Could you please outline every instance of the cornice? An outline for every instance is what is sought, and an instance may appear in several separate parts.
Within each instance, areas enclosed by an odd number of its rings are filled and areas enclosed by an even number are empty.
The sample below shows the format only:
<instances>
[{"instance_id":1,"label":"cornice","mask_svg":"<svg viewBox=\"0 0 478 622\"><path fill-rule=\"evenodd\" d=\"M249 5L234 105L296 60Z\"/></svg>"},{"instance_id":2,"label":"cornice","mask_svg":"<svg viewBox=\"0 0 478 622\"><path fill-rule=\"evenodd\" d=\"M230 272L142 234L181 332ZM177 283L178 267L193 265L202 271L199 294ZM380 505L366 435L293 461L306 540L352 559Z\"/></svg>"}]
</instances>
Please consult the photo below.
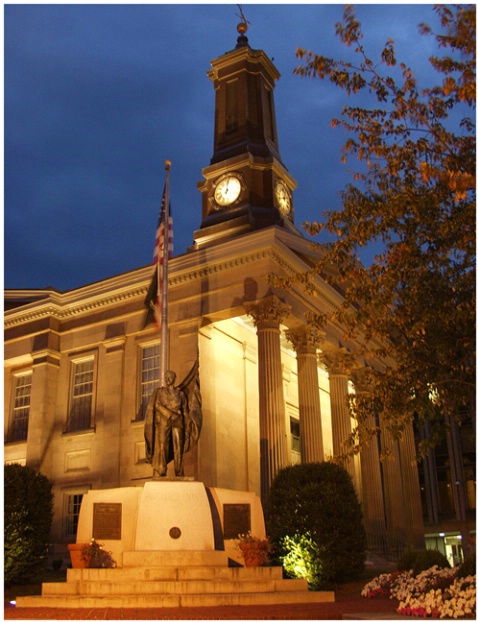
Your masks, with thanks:
<instances>
[{"instance_id":1,"label":"cornice","mask_svg":"<svg viewBox=\"0 0 478 622\"><path fill-rule=\"evenodd\" d=\"M30 322L47 317L52 317L61 321L73 317L94 311L98 309L125 302L125 301L146 295L149 283L139 285L134 289L117 292L107 296L99 297L81 302L75 303L68 300L67 294L63 294L67 298L55 303L50 300L41 304L35 303L35 306L27 305L28 309L24 307L19 308L9 311L4 314L4 328L7 329L25 323Z\"/></svg>"},{"instance_id":2,"label":"cornice","mask_svg":"<svg viewBox=\"0 0 478 622\"><path fill-rule=\"evenodd\" d=\"M172 288L203 279L237 268L241 268L266 259L281 268L284 273L291 276L308 268L298 253L313 255L313 246L311 242L302 237L274 226L237 237L216 246L195 250L171 259L169 267L169 283ZM67 292L45 291L47 296L23 306L9 310L4 313L4 329L47 317L52 317L61 321L110 306L145 297L150 283L152 266L147 266ZM319 298L329 306L337 308L340 296L331 286L323 282L320 286ZM11 299L15 292L8 289ZM315 300L310 301L312 309L315 305ZM22 290L23 294L29 290Z\"/></svg>"}]
</instances>

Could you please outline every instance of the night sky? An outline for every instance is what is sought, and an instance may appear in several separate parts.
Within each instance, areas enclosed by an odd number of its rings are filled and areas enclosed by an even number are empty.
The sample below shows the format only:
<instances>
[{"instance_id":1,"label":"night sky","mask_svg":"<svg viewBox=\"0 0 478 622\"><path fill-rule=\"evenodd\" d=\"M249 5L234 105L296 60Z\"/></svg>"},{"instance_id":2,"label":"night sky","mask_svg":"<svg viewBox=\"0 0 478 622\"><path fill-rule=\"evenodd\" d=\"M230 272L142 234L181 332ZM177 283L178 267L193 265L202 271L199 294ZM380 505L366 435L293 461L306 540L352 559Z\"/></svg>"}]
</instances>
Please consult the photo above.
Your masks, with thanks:
<instances>
[{"instance_id":1,"label":"night sky","mask_svg":"<svg viewBox=\"0 0 478 622\"><path fill-rule=\"evenodd\" d=\"M239 18L236 4L72 5L33 5L12 4L4 6L4 155L4 287L70 289L151 264L157 218L165 179L164 160L172 160L170 187L174 219L175 255L185 253L201 223L201 198L196 186L212 156L214 123L214 87L206 74L212 60L235 48ZM341 207L339 193L351 179L339 153L345 138L342 129L332 129L329 123L347 101L344 92L324 81L293 76L298 46L335 58L356 57L335 35L335 23L342 18L342 5L244 4L243 11L250 23L247 35L252 49L263 49L273 61L281 75L274 92L281 159L299 185L294 194L296 226L307 220L321 220L323 210ZM434 38L418 35L418 24L423 21L436 26L437 20L431 5L370 5L357 5L357 15L363 26L365 47L379 53L388 38L394 39L398 58L410 64L421 80L435 79L427 59L434 51Z\"/></svg>"}]
</instances>

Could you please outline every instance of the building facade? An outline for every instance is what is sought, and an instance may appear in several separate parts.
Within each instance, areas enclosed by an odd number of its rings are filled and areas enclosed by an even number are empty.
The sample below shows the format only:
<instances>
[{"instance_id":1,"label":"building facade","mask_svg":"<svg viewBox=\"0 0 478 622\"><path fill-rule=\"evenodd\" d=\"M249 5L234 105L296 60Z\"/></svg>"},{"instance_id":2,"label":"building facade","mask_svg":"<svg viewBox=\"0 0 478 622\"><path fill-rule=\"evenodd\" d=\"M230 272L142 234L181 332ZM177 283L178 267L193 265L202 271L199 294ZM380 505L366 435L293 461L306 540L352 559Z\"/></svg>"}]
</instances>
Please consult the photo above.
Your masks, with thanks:
<instances>
[{"instance_id":1,"label":"building facade","mask_svg":"<svg viewBox=\"0 0 478 622\"><path fill-rule=\"evenodd\" d=\"M327 460L341 453L354 424L346 404L352 381L348 370L336 363L335 352L354 349L339 326L330 324L320 333L306 322L310 311L332 312L342 302L341 292L316 276L317 297L308 297L299 284L283 290L272 286L269 276L290 276L307 270L316 261L316 249L294 226L294 180L281 160L276 129L273 90L280 73L263 51L251 49L242 29L235 48L212 62L209 74L216 96L213 155L198 185L202 198L202 226L193 233L191 250L169 262L169 325L170 367L181 381L198 359L204 423L198 445L185 456L185 473L210 486L256 492L267 505L267 490L277 470L289 464ZM144 301L152 276L148 266L64 293L54 289L5 291L5 431L5 464L16 462L36 468L54 481L53 551L59 555L74 538L82 496L89 489L141 486L152 477L152 466L145 461L144 416L149 396L158 384L159 336L153 324L144 328ZM393 447L394 460L380 463L378 442L374 442L346 465L362 505L370 548L424 546L424 530L419 473L414 461L415 445L411 427Z\"/></svg>"}]
</instances>

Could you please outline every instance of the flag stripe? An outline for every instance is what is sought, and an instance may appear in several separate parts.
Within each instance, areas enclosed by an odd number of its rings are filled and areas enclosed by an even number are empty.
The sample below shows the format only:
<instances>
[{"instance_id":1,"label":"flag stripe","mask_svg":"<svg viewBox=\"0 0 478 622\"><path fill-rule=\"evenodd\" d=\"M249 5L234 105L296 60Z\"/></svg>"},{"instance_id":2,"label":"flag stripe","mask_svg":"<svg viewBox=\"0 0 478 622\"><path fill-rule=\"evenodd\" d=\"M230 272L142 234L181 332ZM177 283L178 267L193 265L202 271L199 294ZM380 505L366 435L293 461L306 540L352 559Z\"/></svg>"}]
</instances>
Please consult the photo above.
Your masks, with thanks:
<instances>
[{"instance_id":1,"label":"flag stripe","mask_svg":"<svg viewBox=\"0 0 478 622\"><path fill-rule=\"evenodd\" d=\"M159 332L161 329L161 315L162 317L161 300L165 244L166 195L166 185L163 192L155 239L155 243L153 255L153 263L154 269L152 282L145 301L147 312L145 327L153 318ZM173 251L173 226L171 210L171 203L169 200L168 229L168 259L172 257Z\"/></svg>"}]
</instances>

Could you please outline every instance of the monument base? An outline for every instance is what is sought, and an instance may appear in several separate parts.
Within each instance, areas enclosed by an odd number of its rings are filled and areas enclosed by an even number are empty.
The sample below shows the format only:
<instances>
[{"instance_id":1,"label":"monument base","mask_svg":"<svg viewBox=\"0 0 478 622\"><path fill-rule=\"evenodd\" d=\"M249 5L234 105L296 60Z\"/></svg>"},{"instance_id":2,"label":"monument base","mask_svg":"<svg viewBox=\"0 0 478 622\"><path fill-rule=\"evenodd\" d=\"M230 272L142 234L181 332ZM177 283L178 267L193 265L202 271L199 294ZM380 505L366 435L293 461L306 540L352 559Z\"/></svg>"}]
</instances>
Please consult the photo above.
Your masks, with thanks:
<instances>
[{"instance_id":1,"label":"monument base","mask_svg":"<svg viewBox=\"0 0 478 622\"><path fill-rule=\"evenodd\" d=\"M239 564L243 563L236 541L239 534L250 532L260 538L265 538L265 524L260 500L255 493L217 488L206 488L203 483L183 478L172 477L151 480L142 487L130 487L89 491L84 495L80 511L77 535L77 543L87 543L93 538L102 544L105 549L111 552L119 568L124 567L123 554L134 552L141 553L164 551L186 552L195 551L225 551L228 558Z\"/></svg>"},{"instance_id":2,"label":"monument base","mask_svg":"<svg viewBox=\"0 0 478 622\"><path fill-rule=\"evenodd\" d=\"M144 608L267 605L334 602L334 592L310 592L304 579L283 579L281 566L239 567L230 560L241 561L235 542L237 535L248 531L261 538L266 537L261 502L254 493L204 487L203 483L173 480L147 482L143 488L128 488L90 491L84 496L79 517L77 542L87 542L93 537L110 550L118 564L117 568L68 569L66 583L44 583L41 596L17 597L17 607L108 608Z\"/></svg>"}]
</instances>

